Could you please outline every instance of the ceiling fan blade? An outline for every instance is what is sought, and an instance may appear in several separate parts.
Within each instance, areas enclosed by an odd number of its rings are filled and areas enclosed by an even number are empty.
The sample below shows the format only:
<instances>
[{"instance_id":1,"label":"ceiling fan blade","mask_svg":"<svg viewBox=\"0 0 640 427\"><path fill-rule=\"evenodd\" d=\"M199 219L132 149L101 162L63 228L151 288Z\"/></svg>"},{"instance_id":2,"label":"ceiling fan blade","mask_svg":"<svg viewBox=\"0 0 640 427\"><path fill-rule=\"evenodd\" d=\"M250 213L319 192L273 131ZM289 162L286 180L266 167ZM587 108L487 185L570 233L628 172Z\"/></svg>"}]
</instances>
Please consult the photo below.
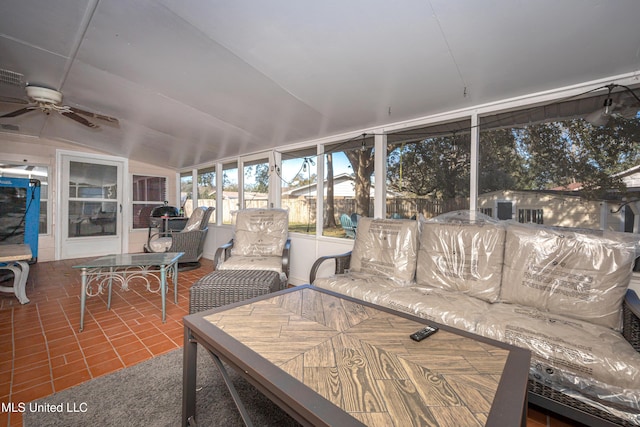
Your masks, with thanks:
<instances>
[{"instance_id":1,"label":"ceiling fan blade","mask_svg":"<svg viewBox=\"0 0 640 427\"><path fill-rule=\"evenodd\" d=\"M15 117L16 117L29 112L38 108L35 106L28 106L30 107L25 107L21 109L2 115L0 118Z\"/></svg>"},{"instance_id":2,"label":"ceiling fan blade","mask_svg":"<svg viewBox=\"0 0 640 427\"><path fill-rule=\"evenodd\" d=\"M68 111L70 112L61 112L61 114L86 126L92 128L96 129L100 127L99 126L91 122L72 111Z\"/></svg>"},{"instance_id":3,"label":"ceiling fan blade","mask_svg":"<svg viewBox=\"0 0 640 427\"><path fill-rule=\"evenodd\" d=\"M4 103L23 104L27 104L30 103L26 100L21 98L6 96L0 96L0 102Z\"/></svg>"},{"instance_id":4,"label":"ceiling fan blade","mask_svg":"<svg viewBox=\"0 0 640 427\"><path fill-rule=\"evenodd\" d=\"M118 125L119 123L118 119L112 117L91 112L87 111L74 107L69 107L69 109L73 112L89 117L102 120Z\"/></svg>"}]
</instances>

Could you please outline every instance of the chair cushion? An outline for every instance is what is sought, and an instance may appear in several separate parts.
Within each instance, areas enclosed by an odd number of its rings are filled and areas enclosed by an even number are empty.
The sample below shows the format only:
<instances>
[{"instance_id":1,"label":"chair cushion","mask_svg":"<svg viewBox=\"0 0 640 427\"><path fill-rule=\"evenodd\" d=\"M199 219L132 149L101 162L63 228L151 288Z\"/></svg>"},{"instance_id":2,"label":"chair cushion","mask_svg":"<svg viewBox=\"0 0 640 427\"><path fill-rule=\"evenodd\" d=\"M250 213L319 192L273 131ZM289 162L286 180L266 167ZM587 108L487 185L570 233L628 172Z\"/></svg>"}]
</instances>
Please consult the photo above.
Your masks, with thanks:
<instances>
[{"instance_id":1,"label":"chair cushion","mask_svg":"<svg viewBox=\"0 0 640 427\"><path fill-rule=\"evenodd\" d=\"M282 271L282 256L247 256L233 255L227 259L220 265L216 268L219 270L269 270L278 272Z\"/></svg>"},{"instance_id":2,"label":"chair cushion","mask_svg":"<svg viewBox=\"0 0 640 427\"><path fill-rule=\"evenodd\" d=\"M288 211L283 209L245 209L234 213L235 226L234 229L234 244L231 251L232 255L249 256L277 256L281 257L288 237Z\"/></svg>"},{"instance_id":3,"label":"chair cushion","mask_svg":"<svg viewBox=\"0 0 640 427\"><path fill-rule=\"evenodd\" d=\"M501 297L503 301L532 307L545 311L587 321L620 330L622 302L631 278L635 249L634 242L622 233L600 233L577 230L564 230L511 223L507 227Z\"/></svg>"},{"instance_id":4,"label":"chair cushion","mask_svg":"<svg viewBox=\"0 0 640 427\"><path fill-rule=\"evenodd\" d=\"M189 231L197 230L201 229L201 223L204 217L205 209L201 207L195 209L185 225L184 229L182 231L188 232Z\"/></svg>"},{"instance_id":5,"label":"chair cushion","mask_svg":"<svg viewBox=\"0 0 640 427\"><path fill-rule=\"evenodd\" d=\"M170 248L172 244L172 237L160 237L149 242L149 248L154 252L167 252Z\"/></svg>"},{"instance_id":6,"label":"chair cushion","mask_svg":"<svg viewBox=\"0 0 640 427\"><path fill-rule=\"evenodd\" d=\"M502 275L505 233L505 227L499 224L489 222L467 223L448 223L432 221L422 223L422 229L416 276L416 283L425 285L438 287L445 290L461 292L488 302L496 302L499 298Z\"/></svg>"},{"instance_id":7,"label":"chair cushion","mask_svg":"<svg viewBox=\"0 0 640 427\"><path fill-rule=\"evenodd\" d=\"M418 246L418 222L413 220L391 220L375 219L363 217L359 220L357 233L350 263L350 269L355 272L376 273L396 280L399 284L408 285L414 283Z\"/></svg>"}]
</instances>

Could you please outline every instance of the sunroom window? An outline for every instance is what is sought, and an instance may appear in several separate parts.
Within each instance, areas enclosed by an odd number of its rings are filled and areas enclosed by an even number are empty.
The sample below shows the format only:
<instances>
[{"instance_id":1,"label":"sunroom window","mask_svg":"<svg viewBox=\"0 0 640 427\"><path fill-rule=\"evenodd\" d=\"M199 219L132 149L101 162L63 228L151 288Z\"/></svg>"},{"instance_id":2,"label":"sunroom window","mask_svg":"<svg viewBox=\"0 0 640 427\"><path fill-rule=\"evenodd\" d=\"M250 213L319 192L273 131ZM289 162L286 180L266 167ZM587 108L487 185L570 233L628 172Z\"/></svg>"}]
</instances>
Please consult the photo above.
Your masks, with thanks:
<instances>
[{"instance_id":1,"label":"sunroom window","mask_svg":"<svg viewBox=\"0 0 640 427\"><path fill-rule=\"evenodd\" d=\"M289 152L281 153L281 167L276 170L281 184L281 206L289 211L289 231L308 234L315 234L316 230L317 206L317 164L316 147Z\"/></svg>"},{"instance_id":2,"label":"sunroom window","mask_svg":"<svg viewBox=\"0 0 640 427\"><path fill-rule=\"evenodd\" d=\"M325 146L324 204L325 210L323 217L323 236L354 238L357 224L357 218L361 216L370 217L374 214L373 198L374 194L374 159L375 155L373 135L362 135L362 136L338 143Z\"/></svg>"},{"instance_id":3,"label":"sunroom window","mask_svg":"<svg viewBox=\"0 0 640 427\"><path fill-rule=\"evenodd\" d=\"M215 166L198 169L197 173L198 187L198 206L216 207L216 197L217 193L216 182L216 173ZM211 215L209 221L211 223L215 223L216 215Z\"/></svg>"},{"instance_id":4,"label":"sunroom window","mask_svg":"<svg viewBox=\"0 0 640 427\"><path fill-rule=\"evenodd\" d=\"M470 168L470 120L455 121L389 134L387 138L387 183L386 216L390 218L417 218L422 217L428 219L450 211L469 208Z\"/></svg>"},{"instance_id":5,"label":"sunroom window","mask_svg":"<svg viewBox=\"0 0 640 427\"><path fill-rule=\"evenodd\" d=\"M599 114L607 95L566 100L549 105L502 113L481 118L478 210L492 212L496 218L564 227L639 232L635 215L627 215L626 205L636 212L640 211L640 168L640 120L634 110L611 114L605 121ZM614 95L614 104L621 104L628 95L623 92Z\"/></svg>"}]
</instances>

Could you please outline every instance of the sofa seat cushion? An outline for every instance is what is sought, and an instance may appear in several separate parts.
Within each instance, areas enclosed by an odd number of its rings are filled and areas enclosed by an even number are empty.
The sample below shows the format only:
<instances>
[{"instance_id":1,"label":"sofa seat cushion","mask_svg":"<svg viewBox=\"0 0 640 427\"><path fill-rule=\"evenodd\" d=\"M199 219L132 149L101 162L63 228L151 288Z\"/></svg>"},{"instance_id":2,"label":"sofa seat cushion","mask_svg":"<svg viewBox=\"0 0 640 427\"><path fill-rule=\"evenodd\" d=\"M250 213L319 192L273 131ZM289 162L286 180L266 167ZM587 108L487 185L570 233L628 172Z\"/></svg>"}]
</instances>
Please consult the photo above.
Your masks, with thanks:
<instances>
[{"instance_id":1,"label":"sofa seat cushion","mask_svg":"<svg viewBox=\"0 0 640 427\"><path fill-rule=\"evenodd\" d=\"M418 284L438 287L447 290L461 292L488 302L494 302L499 300L502 276L505 230L503 225L492 222L456 222L448 223L441 220L432 220L423 223L417 265L416 280Z\"/></svg>"},{"instance_id":2,"label":"sofa seat cushion","mask_svg":"<svg viewBox=\"0 0 640 427\"><path fill-rule=\"evenodd\" d=\"M490 305L483 301L458 292L448 292L437 288L424 286L413 286L409 287L391 289L386 295L377 298L378 304L389 308L408 313L443 324L470 332L475 332L476 324Z\"/></svg>"},{"instance_id":3,"label":"sofa seat cushion","mask_svg":"<svg viewBox=\"0 0 640 427\"><path fill-rule=\"evenodd\" d=\"M356 272L376 274L395 279L400 284L408 286L414 283L418 248L418 222L413 220L387 220L362 217L358 222L356 238L351 256L350 267L351 271Z\"/></svg>"},{"instance_id":4,"label":"sofa seat cushion","mask_svg":"<svg viewBox=\"0 0 640 427\"><path fill-rule=\"evenodd\" d=\"M390 278L374 274L355 272L335 275L316 279L313 284L318 287L330 290L365 301L377 304L378 299L384 296L391 290L399 287L398 282Z\"/></svg>"},{"instance_id":5,"label":"sofa seat cushion","mask_svg":"<svg viewBox=\"0 0 640 427\"><path fill-rule=\"evenodd\" d=\"M507 228L501 298L505 302L523 305L620 330L622 302L630 281L635 254L635 244L626 233L608 233L601 235L591 232L571 230L561 230L530 225L509 224Z\"/></svg>"},{"instance_id":6,"label":"sofa seat cushion","mask_svg":"<svg viewBox=\"0 0 640 427\"><path fill-rule=\"evenodd\" d=\"M633 409L640 415L640 355L620 334L606 327L514 304L493 304L477 323L476 332L480 335L531 350L532 354L530 374L535 380L557 389L570 389L594 400L602 400Z\"/></svg>"}]
</instances>

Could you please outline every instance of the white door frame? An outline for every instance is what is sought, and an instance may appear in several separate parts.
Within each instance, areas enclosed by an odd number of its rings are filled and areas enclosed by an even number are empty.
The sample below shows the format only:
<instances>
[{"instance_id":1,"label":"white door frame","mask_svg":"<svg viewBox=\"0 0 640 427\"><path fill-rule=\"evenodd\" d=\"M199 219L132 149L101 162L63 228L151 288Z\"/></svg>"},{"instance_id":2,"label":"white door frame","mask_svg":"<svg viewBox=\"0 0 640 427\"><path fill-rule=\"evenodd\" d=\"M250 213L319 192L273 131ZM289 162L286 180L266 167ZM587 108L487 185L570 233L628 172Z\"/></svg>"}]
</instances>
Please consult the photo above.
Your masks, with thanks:
<instances>
[{"instance_id":1,"label":"white door frame","mask_svg":"<svg viewBox=\"0 0 640 427\"><path fill-rule=\"evenodd\" d=\"M63 163L67 157L73 157L91 164L93 160L104 161L108 161L120 163L122 164L120 180L122 184L119 190L119 203L121 207L118 212L119 217L117 223L119 227L116 234L120 237L119 252L124 253L128 252L129 236L128 232L130 220L130 189L128 159L120 157L64 150L56 150L56 191L55 198L56 202L54 227L55 239L55 260L62 260L62 245L64 241L63 230L63 212L67 211L64 208L68 201L63 199L63 186L68 184L68 182L63 182ZM104 253L92 254L87 256L97 256L106 255L114 251L108 251Z\"/></svg>"}]
</instances>

